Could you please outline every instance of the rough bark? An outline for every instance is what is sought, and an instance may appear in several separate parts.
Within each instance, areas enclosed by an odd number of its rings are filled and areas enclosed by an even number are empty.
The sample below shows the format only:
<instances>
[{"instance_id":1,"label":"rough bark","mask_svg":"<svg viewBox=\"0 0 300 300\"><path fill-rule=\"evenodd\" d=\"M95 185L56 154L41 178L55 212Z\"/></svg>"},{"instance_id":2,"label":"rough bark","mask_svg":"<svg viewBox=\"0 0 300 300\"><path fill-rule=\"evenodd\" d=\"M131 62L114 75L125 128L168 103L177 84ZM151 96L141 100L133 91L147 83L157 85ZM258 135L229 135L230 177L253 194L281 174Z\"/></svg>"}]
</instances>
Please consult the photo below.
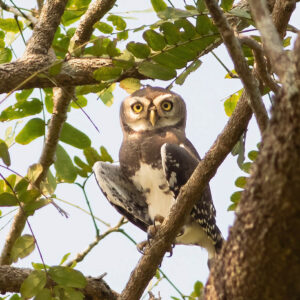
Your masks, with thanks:
<instances>
[{"instance_id":1,"label":"rough bark","mask_svg":"<svg viewBox=\"0 0 300 300\"><path fill-rule=\"evenodd\" d=\"M206 290L206 299L299 299L300 291L300 247L299 240L300 218L300 100L299 91L292 97L288 97L286 92L276 98L270 125L265 133L260 154L253 168L240 204L239 212L235 223L220 259L215 266L211 274Z\"/></svg>"}]
</instances>

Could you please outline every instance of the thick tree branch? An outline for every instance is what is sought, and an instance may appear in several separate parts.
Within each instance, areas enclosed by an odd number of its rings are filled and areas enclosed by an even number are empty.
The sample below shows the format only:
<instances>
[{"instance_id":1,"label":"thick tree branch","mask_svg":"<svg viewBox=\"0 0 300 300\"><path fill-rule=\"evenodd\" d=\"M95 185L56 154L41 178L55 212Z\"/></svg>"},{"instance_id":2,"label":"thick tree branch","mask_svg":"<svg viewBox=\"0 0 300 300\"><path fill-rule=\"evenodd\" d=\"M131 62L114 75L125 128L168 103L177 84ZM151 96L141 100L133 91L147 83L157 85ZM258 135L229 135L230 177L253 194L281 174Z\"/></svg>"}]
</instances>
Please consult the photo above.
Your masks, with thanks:
<instances>
[{"instance_id":1,"label":"thick tree branch","mask_svg":"<svg viewBox=\"0 0 300 300\"><path fill-rule=\"evenodd\" d=\"M265 1L261 0L249 0L250 7L257 27L262 35L263 46L266 53L276 74L278 75L283 84L286 79L286 74L291 65L290 60L286 54L283 49L282 42L270 15L270 13L266 5ZM280 23L278 19L278 29L282 30L281 26L279 26ZM286 19L284 19L285 23L286 25Z\"/></svg>"},{"instance_id":2,"label":"thick tree branch","mask_svg":"<svg viewBox=\"0 0 300 300\"><path fill-rule=\"evenodd\" d=\"M52 43L55 33L65 9L66 3L67 5L67 0L48 0L43 7L38 22L34 28L32 36L28 42L25 52L22 59L26 59L30 55L47 55Z\"/></svg>"},{"instance_id":3,"label":"thick tree branch","mask_svg":"<svg viewBox=\"0 0 300 300\"><path fill-rule=\"evenodd\" d=\"M268 121L268 116L265 108L262 101L261 96L257 82L248 66L244 56L239 42L237 38L236 38L232 29L228 23L223 13L215 0L206 0L206 5L223 39L225 45L234 63L235 69L242 81L246 92L249 96L250 104L252 108L256 118L260 130L262 134L267 127Z\"/></svg>"},{"instance_id":4,"label":"thick tree branch","mask_svg":"<svg viewBox=\"0 0 300 300\"><path fill-rule=\"evenodd\" d=\"M80 22L74 35L71 40L72 48L70 52L74 52L72 51L79 47L83 50L82 45L86 43L90 38L94 29L93 25L98 21L110 10L111 10L116 1L117 0L96 0L90 4L86 12L81 18Z\"/></svg>"},{"instance_id":5,"label":"thick tree branch","mask_svg":"<svg viewBox=\"0 0 300 300\"><path fill-rule=\"evenodd\" d=\"M287 26L290 19L291 15L294 10L296 6L296 1L294 0L277 0L275 3L272 13L272 19L281 39L283 39L286 33Z\"/></svg>"},{"instance_id":6,"label":"thick tree branch","mask_svg":"<svg viewBox=\"0 0 300 300\"><path fill-rule=\"evenodd\" d=\"M299 284L300 278L300 263L299 252L300 202L295 200L300 193L300 71L299 67L300 57L300 38L298 37L294 51L298 73L293 66L287 76L291 76L276 99L270 124L264 134L260 153L252 168L250 177L247 181L247 185L239 205L239 211L234 225L231 229L229 237L211 273L206 288L205 299L212 300L241 299L251 299L255 300L266 299L280 300L285 299L298 299L300 292Z\"/></svg>"},{"instance_id":7,"label":"thick tree branch","mask_svg":"<svg viewBox=\"0 0 300 300\"><path fill-rule=\"evenodd\" d=\"M7 64L0 65L0 93L7 93L13 90L16 90L32 88L42 88L58 86L69 86L73 85L75 86L92 84L96 84L100 83L92 76L94 71L104 66L112 66L112 59L108 58L93 58L89 57L79 58L70 58L69 60L61 62L61 69L59 74L53 76L53 75L44 76L43 74L48 74L48 68L52 65L47 56L35 56L24 61L17 61ZM140 79L145 79L145 76L138 73L137 69L134 68L125 72L120 76L119 80L129 77L132 77Z\"/></svg>"},{"instance_id":8,"label":"thick tree branch","mask_svg":"<svg viewBox=\"0 0 300 300\"><path fill-rule=\"evenodd\" d=\"M147 285L154 275L158 267L161 263L165 253L170 247L180 229L184 223L186 217L190 212L194 204L199 198L203 190L215 173L220 165L236 143L246 128L251 117L252 113L247 101L245 94L243 94L226 126L213 145L200 163L187 183L181 190L176 202L173 206L169 215L166 219L160 230L151 242L151 245L145 249L145 253L140 260L137 266L133 271L127 284L121 295L121 300L132 300L139 299Z\"/></svg>"},{"instance_id":9,"label":"thick tree branch","mask_svg":"<svg viewBox=\"0 0 300 300\"><path fill-rule=\"evenodd\" d=\"M32 271L31 269L26 269L18 268L7 266L0 266L0 289L1 293L5 293L9 292L14 293L20 293L20 287L23 282L28 276ZM87 277L87 284L83 292L85 296L85 300L91 300L89 299L98 300L117 300L118 294L110 289L110 288L102 278L97 278ZM54 281L48 280L46 286L51 287L55 285Z\"/></svg>"}]
</instances>

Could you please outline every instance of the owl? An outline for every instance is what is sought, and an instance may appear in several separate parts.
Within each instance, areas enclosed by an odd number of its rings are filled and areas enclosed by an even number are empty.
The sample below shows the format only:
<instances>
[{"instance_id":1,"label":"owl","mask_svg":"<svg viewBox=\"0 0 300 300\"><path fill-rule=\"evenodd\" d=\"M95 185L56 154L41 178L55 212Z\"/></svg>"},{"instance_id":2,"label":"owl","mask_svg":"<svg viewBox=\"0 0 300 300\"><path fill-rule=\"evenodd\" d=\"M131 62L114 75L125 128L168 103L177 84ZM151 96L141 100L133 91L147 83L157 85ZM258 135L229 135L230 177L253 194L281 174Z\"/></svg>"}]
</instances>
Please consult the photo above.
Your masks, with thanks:
<instances>
[{"instance_id":1,"label":"owl","mask_svg":"<svg viewBox=\"0 0 300 300\"><path fill-rule=\"evenodd\" d=\"M119 164L113 164L98 162L94 165L93 169L100 188L110 203L124 216L131 222L146 232L154 225L157 220L161 222L168 214L171 207L175 203L181 187L186 183L200 161L200 157L191 142L185 136L186 116L186 108L185 103L179 95L163 88L149 86L135 92L123 101L120 110L120 121L123 133L123 141L119 153ZM223 239L215 219L216 212L213 204L209 186L206 186L205 190L193 208L180 233L176 238L175 244L198 245L207 250L209 259L213 259L220 250L222 245Z\"/></svg>"}]
</instances>

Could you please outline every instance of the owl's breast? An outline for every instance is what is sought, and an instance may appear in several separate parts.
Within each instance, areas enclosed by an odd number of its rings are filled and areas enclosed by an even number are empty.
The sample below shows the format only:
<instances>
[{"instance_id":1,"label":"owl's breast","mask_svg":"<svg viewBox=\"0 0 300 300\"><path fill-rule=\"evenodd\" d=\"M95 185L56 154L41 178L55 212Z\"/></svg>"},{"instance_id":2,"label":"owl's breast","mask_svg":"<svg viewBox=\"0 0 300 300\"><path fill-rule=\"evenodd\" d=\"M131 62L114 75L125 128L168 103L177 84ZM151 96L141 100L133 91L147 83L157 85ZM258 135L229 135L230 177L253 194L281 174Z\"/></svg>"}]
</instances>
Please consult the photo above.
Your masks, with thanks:
<instances>
[{"instance_id":1,"label":"owl's breast","mask_svg":"<svg viewBox=\"0 0 300 300\"><path fill-rule=\"evenodd\" d=\"M131 178L130 178L140 191L144 193L148 207L148 212L152 221L156 215L159 215L165 217L169 214L170 209L174 202L174 195L170 190L163 171L162 168L154 168L150 165L145 163L141 163L139 168Z\"/></svg>"}]
</instances>

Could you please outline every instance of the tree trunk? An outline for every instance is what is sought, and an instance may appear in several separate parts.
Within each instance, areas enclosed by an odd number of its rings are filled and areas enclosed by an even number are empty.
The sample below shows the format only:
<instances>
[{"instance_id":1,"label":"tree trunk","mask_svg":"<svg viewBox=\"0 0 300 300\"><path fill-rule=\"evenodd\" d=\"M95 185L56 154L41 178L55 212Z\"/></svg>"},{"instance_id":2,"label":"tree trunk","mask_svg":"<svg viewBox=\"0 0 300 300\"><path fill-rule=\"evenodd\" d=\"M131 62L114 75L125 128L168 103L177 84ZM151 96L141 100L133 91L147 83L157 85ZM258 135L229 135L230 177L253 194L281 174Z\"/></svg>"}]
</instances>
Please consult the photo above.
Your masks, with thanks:
<instances>
[{"instance_id":1,"label":"tree trunk","mask_svg":"<svg viewBox=\"0 0 300 300\"><path fill-rule=\"evenodd\" d=\"M297 71L291 70L290 86L284 86L280 94L274 100L275 104L272 110L272 118L268 127L264 133L260 153L251 171L251 176L248 180L246 189L242 197L234 226L231 228L228 240L210 275L205 292L205 299L223 299L232 300L237 299L260 300L264 299L281 300L287 300L300 299L300 243L299 239L300 227L300 92L300 40L299 35L294 51Z\"/></svg>"}]
</instances>

